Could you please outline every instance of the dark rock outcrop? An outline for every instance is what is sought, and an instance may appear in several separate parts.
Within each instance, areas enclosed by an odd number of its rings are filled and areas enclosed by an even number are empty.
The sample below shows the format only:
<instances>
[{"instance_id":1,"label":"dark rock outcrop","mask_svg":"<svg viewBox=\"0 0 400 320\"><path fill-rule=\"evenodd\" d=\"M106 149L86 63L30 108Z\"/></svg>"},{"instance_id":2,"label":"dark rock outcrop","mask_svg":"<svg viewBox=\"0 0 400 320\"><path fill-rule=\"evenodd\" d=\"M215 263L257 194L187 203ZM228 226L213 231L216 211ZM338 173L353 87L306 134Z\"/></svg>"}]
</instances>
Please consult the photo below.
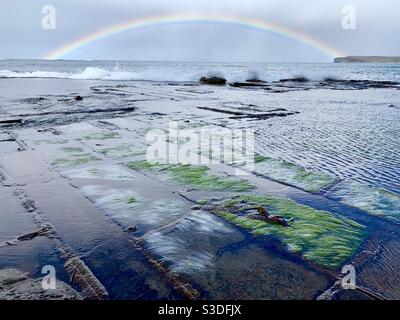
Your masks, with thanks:
<instances>
[{"instance_id":1,"label":"dark rock outcrop","mask_svg":"<svg viewBox=\"0 0 400 320\"><path fill-rule=\"evenodd\" d=\"M75 290L65 283L60 281L56 281L56 289L44 290L42 286L42 279L33 279L26 273L16 269L4 269L0 271L0 300L80 300L83 298Z\"/></svg>"},{"instance_id":2,"label":"dark rock outcrop","mask_svg":"<svg viewBox=\"0 0 400 320\"><path fill-rule=\"evenodd\" d=\"M293 82L302 83L309 82L309 79L305 77L294 77L296 78L282 79L278 82L283 82L281 83L288 82Z\"/></svg>"},{"instance_id":3,"label":"dark rock outcrop","mask_svg":"<svg viewBox=\"0 0 400 320\"><path fill-rule=\"evenodd\" d=\"M263 81L248 81L244 82L235 82L231 84L229 84L233 87L241 87L248 88L252 87L261 88L266 88L269 86Z\"/></svg>"},{"instance_id":4,"label":"dark rock outcrop","mask_svg":"<svg viewBox=\"0 0 400 320\"><path fill-rule=\"evenodd\" d=\"M128 231L133 233L137 231L137 227L135 226L131 226L127 228Z\"/></svg>"},{"instance_id":5,"label":"dark rock outcrop","mask_svg":"<svg viewBox=\"0 0 400 320\"><path fill-rule=\"evenodd\" d=\"M48 235L50 231L50 228L46 226L47 227L42 228L42 229L35 232L20 236L16 239L19 241L26 241L31 240L39 236L41 236Z\"/></svg>"},{"instance_id":6,"label":"dark rock outcrop","mask_svg":"<svg viewBox=\"0 0 400 320\"><path fill-rule=\"evenodd\" d=\"M278 108L280 109L274 109L264 113L245 113L240 111L232 110L228 110L215 108L205 107L197 107L198 109L210 111L225 114L231 115L230 119L243 119L247 118L252 119L264 120L275 117L284 117L294 115L300 113L296 111L287 111L289 110Z\"/></svg>"},{"instance_id":7,"label":"dark rock outcrop","mask_svg":"<svg viewBox=\"0 0 400 320\"><path fill-rule=\"evenodd\" d=\"M398 56L394 57L384 56L348 56L346 57L338 57L334 59L334 63L396 63L394 64L400 63L400 57Z\"/></svg>"},{"instance_id":8,"label":"dark rock outcrop","mask_svg":"<svg viewBox=\"0 0 400 320\"><path fill-rule=\"evenodd\" d=\"M223 78L221 77L213 76L211 77L201 77L200 82L203 83L213 85L225 85L227 81Z\"/></svg>"},{"instance_id":9,"label":"dark rock outcrop","mask_svg":"<svg viewBox=\"0 0 400 320\"><path fill-rule=\"evenodd\" d=\"M264 222L277 224L281 225L285 227L289 227L289 221L287 221L284 217L271 215L267 216L266 216L259 214L252 214L246 217L253 220L263 221Z\"/></svg>"}]
</instances>

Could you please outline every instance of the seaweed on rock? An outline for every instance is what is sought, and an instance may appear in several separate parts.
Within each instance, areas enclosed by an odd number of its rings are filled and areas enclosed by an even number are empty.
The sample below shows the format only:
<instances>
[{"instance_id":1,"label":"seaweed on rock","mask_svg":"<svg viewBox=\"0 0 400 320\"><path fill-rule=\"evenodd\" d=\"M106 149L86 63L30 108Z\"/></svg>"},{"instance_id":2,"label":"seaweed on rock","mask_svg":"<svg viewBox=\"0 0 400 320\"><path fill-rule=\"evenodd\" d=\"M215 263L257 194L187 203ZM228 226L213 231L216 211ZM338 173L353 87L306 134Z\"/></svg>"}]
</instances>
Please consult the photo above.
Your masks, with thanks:
<instances>
[{"instance_id":1,"label":"seaweed on rock","mask_svg":"<svg viewBox=\"0 0 400 320\"><path fill-rule=\"evenodd\" d=\"M178 165L165 165L154 162L142 161L128 163L128 166L132 169L141 171L143 170L157 172L167 172L171 179L187 187L203 190L212 191L230 191L241 192L251 190L255 188L245 179L236 179L210 173L210 169L206 166Z\"/></svg>"},{"instance_id":2,"label":"seaweed on rock","mask_svg":"<svg viewBox=\"0 0 400 320\"><path fill-rule=\"evenodd\" d=\"M249 230L256 235L264 236L268 235L275 236L285 244L290 252L301 254L306 259L327 268L337 268L354 255L366 236L366 231L364 226L352 220L324 211L320 211L284 198L270 197L258 195L240 195L234 198L218 201L209 201L204 208L238 226ZM281 225L253 219L239 214L249 208L254 208L254 206L265 206L271 214L278 215L289 219L293 218L289 228Z\"/></svg>"}]
</instances>

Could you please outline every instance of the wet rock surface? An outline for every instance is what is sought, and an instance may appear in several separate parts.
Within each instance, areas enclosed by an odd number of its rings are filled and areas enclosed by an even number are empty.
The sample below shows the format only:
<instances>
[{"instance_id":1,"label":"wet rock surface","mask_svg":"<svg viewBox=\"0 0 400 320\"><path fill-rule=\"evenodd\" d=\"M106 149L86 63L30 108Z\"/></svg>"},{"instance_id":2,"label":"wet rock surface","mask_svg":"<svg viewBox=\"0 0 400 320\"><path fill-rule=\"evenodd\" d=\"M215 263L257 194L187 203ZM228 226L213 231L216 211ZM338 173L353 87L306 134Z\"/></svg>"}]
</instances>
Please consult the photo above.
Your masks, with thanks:
<instances>
[{"instance_id":1,"label":"wet rock surface","mask_svg":"<svg viewBox=\"0 0 400 320\"><path fill-rule=\"evenodd\" d=\"M328 87L334 89L363 90L372 88L379 89L387 88L400 89L400 83L392 81L382 81L360 80L345 80L329 79L325 79L325 81L321 82L319 86Z\"/></svg>"},{"instance_id":2,"label":"wet rock surface","mask_svg":"<svg viewBox=\"0 0 400 320\"><path fill-rule=\"evenodd\" d=\"M264 120L276 117L285 117L293 115L298 114L298 112L291 112L285 109L278 109L272 110L267 113L248 113L237 111L226 110L222 109L205 107L198 107L198 109L211 111L214 112L231 115L230 119L255 119Z\"/></svg>"},{"instance_id":3,"label":"wet rock surface","mask_svg":"<svg viewBox=\"0 0 400 320\"><path fill-rule=\"evenodd\" d=\"M328 79L317 81L295 78L274 82L246 81L226 86L214 87L193 83L91 83L87 89L73 87L64 91L72 82L62 81L62 88L51 94L40 92L12 100L1 98L7 109L1 109L0 120L23 119L20 123L6 123L0 138L0 200L9 210L1 212L0 237L2 243L10 243L0 248L0 268L25 266L38 279L42 265L54 264L66 283L70 282L84 299L313 299L332 288L343 264L353 263L362 276L358 294L336 293L334 298L380 297L395 298L400 296L394 270L399 261L397 243L400 238L395 226L399 202L396 175L398 112L388 104L396 105L398 86L396 82ZM224 163L218 169L211 166L159 166L146 163L146 152L150 144L145 138L148 131L155 128L167 131L170 121L178 122L179 128L195 130L210 126L221 128L251 128L255 130L257 155L254 168L247 170L247 176L235 176L234 169L246 169L242 162ZM382 187L374 188L372 183L376 177L382 177ZM383 101L372 93L390 91ZM383 128L376 139L377 118ZM269 214L263 218L257 208L265 208ZM46 225L51 225L51 232L41 232ZM78 94L85 98L77 103L74 99ZM180 145L183 141L178 140L169 144ZM389 118L383 113L383 109L391 113ZM379 247L382 240L388 250ZM378 140L386 143L365 144Z\"/></svg>"},{"instance_id":4,"label":"wet rock surface","mask_svg":"<svg viewBox=\"0 0 400 320\"><path fill-rule=\"evenodd\" d=\"M290 82L305 83L311 81L307 78L303 77L299 77L295 78L287 79L282 79L279 81L284 83L286 82Z\"/></svg>"},{"instance_id":5,"label":"wet rock surface","mask_svg":"<svg viewBox=\"0 0 400 320\"><path fill-rule=\"evenodd\" d=\"M33 279L26 273L16 269L2 269L0 272L0 300L80 300L83 298L73 288L61 281L55 281L56 289L52 289L44 290L42 286L42 279Z\"/></svg>"}]
</instances>

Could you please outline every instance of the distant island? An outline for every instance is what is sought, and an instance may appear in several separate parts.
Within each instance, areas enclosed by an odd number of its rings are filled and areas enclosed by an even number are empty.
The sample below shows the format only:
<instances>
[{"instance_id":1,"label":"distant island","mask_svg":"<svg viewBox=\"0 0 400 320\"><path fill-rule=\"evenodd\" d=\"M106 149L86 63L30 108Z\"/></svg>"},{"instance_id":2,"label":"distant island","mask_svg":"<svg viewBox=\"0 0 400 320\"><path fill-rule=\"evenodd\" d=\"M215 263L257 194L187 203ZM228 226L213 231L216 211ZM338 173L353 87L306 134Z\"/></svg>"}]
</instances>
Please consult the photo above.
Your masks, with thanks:
<instances>
[{"instance_id":1,"label":"distant island","mask_svg":"<svg viewBox=\"0 0 400 320\"><path fill-rule=\"evenodd\" d=\"M338 57L334 59L334 63L400 63L400 56L395 57L381 56L350 56L346 57Z\"/></svg>"}]
</instances>

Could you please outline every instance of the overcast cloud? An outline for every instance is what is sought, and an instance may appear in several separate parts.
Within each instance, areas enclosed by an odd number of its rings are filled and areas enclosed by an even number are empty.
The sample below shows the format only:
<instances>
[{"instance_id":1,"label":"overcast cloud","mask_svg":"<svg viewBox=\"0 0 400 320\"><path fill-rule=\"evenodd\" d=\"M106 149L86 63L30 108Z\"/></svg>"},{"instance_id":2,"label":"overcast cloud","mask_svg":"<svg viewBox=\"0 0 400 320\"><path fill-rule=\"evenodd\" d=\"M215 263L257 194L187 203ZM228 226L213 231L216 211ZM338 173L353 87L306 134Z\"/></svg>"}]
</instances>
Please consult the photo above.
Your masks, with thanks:
<instances>
[{"instance_id":1,"label":"overcast cloud","mask_svg":"<svg viewBox=\"0 0 400 320\"><path fill-rule=\"evenodd\" d=\"M135 19L163 14L191 12L219 14L230 14L248 19L255 18L271 23L275 23L304 32L347 54L370 55L400 55L400 21L400 0L245 0L161 0L146 1L124 0L1 0L0 23L0 58L41 58L53 50L77 38L114 24ZM224 25L181 24L140 30L131 30L85 46L65 57L72 59L100 59L221 61L270 61L319 62L330 61L330 57L297 41L265 32ZM56 8L57 18L56 30L44 30L41 25L41 6L50 4ZM341 25L343 5L353 5L356 9L356 30L344 30Z\"/></svg>"}]
</instances>

